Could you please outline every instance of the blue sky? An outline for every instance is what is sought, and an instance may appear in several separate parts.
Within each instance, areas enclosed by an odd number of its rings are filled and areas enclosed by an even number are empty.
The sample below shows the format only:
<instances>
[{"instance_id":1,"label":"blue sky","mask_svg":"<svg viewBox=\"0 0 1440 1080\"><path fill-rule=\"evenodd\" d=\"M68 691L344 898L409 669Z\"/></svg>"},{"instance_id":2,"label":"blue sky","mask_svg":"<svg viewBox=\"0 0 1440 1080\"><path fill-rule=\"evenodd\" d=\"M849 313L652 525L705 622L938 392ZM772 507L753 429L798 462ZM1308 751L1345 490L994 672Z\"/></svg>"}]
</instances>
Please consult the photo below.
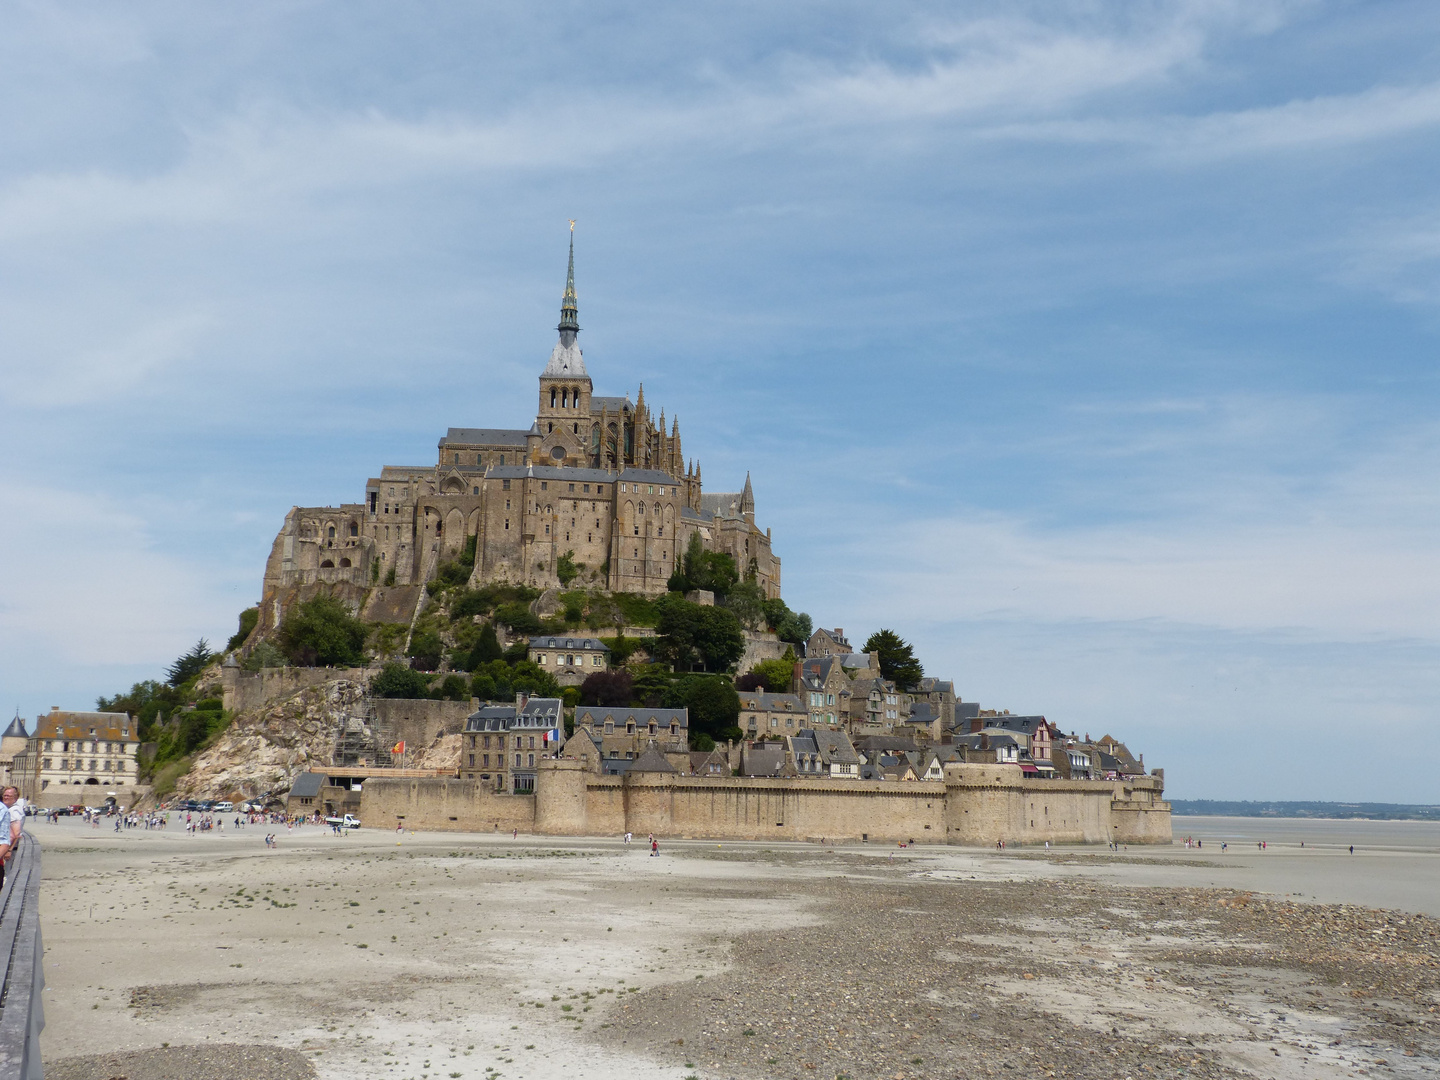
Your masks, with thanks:
<instances>
[{"instance_id":1,"label":"blue sky","mask_svg":"<svg viewBox=\"0 0 1440 1080\"><path fill-rule=\"evenodd\" d=\"M220 642L259 592L264 557L288 507L356 500L380 465L428 462L448 425L524 425L559 316L568 218L575 218L582 341L598 393L645 392L674 416L711 489L738 489L747 469L784 566L786 600L855 639L889 625L914 641L929 672L953 678L963 698L1121 737L1165 771L1173 797L1440 800L1425 763L1440 704L1440 430L1436 354L1440 285L1440 7L1249 0L1245 3L552 5L253 3L9 4L0 16L0 492L9 511L0 538L0 699L29 717L54 703L73 708L155 672L201 635Z\"/></svg>"}]
</instances>

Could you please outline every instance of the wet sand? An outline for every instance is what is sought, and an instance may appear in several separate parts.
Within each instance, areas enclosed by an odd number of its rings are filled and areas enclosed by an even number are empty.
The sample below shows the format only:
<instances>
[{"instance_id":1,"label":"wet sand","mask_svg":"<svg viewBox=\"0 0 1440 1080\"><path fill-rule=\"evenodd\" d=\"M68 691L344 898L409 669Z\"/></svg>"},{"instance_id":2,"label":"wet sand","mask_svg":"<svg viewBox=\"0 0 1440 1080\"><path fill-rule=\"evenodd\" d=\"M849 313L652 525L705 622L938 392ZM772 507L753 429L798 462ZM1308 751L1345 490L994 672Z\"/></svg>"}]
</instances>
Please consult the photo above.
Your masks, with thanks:
<instances>
[{"instance_id":1,"label":"wet sand","mask_svg":"<svg viewBox=\"0 0 1440 1080\"><path fill-rule=\"evenodd\" d=\"M663 841L660 859L617 841L483 835L281 832L279 850L266 850L259 827L221 836L87 829L77 822L31 826L45 847L41 921L46 941L47 1077L76 1080L124 1075L128 1052L195 1047L267 1047L299 1077L697 1077L1208 1076L1428 1076L1440 1071L1440 932L1428 917L1440 892L1440 829L1341 853L1322 831L1293 838L1272 829L1269 851L1254 854L1238 841L1224 858L1211 838L1242 819L1176 819L1176 834L1204 836L1204 849L989 851ZM1399 915L1371 912L1372 896L1388 896Z\"/></svg>"}]
</instances>

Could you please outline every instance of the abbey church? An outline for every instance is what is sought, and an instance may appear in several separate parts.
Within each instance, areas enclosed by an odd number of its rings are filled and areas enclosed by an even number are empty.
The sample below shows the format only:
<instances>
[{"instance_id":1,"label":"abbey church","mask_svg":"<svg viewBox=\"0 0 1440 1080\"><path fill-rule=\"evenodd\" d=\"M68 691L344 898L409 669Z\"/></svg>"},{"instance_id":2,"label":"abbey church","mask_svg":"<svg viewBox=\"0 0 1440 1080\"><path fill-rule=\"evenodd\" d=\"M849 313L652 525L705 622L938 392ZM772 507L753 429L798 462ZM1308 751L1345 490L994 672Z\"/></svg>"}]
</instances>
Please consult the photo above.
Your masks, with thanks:
<instances>
[{"instance_id":1,"label":"abbey church","mask_svg":"<svg viewBox=\"0 0 1440 1080\"><path fill-rule=\"evenodd\" d=\"M662 594L693 533L708 550L730 554L742 575L751 574L770 598L780 596L780 561L772 552L769 531L758 528L750 479L739 493L704 493L700 465L684 461L678 420L652 416L641 388L635 398L595 395L580 346L572 232L569 266L556 343L539 378L538 410L534 423L523 429L452 427L440 441L434 465L386 466L366 484L363 501L338 507L292 508L266 563L261 623L277 624L282 606L310 586L418 586L432 579L440 562L461 554L473 537L475 556L471 585L506 581L541 587L559 586L558 561L566 555L581 571L577 582L619 591Z\"/></svg>"}]
</instances>

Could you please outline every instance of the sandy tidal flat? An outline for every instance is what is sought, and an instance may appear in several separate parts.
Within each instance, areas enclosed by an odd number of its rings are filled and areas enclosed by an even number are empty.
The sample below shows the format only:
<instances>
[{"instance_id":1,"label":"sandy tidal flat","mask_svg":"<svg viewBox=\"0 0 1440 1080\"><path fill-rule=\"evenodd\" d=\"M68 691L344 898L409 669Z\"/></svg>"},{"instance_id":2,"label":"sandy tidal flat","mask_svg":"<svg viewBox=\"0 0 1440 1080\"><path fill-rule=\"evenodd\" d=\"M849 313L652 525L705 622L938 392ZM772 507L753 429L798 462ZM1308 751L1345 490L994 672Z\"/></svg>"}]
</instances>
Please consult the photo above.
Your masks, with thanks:
<instances>
[{"instance_id":1,"label":"sandy tidal flat","mask_svg":"<svg viewBox=\"0 0 1440 1080\"><path fill-rule=\"evenodd\" d=\"M46 1077L61 1080L239 1077L553 1077L853 1077L1422 1077L1440 1073L1440 930L1418 902L1399 912L1317 902L1297 889L1265 890L1268 862L1175 848L1125 853L1078 849L997 853L945 848L885 849L663 841L660 858L616 841L360 832L339 839L317 829L279 832L279 849L266 849L261 827L210 835L94 829L70 821L30 826L45 847L42 921L46 945ZM1328 875L1352 876L1334 851L1311 851L1311 894ZM1440 854L1421 847L1404 855L1415 874L1440 886ZM1305 876L1298 856L1282 874L1288 886Z\"/></svg>"}]
</instances>

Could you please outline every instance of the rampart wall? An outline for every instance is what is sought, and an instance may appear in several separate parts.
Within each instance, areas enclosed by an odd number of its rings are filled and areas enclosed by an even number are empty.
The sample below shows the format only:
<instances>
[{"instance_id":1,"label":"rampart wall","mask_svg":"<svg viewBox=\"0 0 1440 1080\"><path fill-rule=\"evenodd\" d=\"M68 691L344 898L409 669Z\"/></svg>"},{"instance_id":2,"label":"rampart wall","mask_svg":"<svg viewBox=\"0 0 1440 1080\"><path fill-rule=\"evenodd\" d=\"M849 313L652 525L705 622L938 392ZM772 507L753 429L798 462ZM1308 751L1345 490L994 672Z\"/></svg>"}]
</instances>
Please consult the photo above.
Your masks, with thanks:
<instances>
[{"instance_id":1,"label":"rampart wall","mask_svg":"<svg viewBox=\"0 0 1440 1080\"><path fill-rule=\"evenodd\" d=\"M237 711L259 708L299 690L337 680L348 680L366 685L377 671L367 668L330 668L280 667L249 671L234 667L221 668L222 686L222 704L226 710Z\"/></svg>"},{"instance_id":2,"label":"rampart wall","mask_svg":"<svg viewBox=\"0 0 1440 1080\"><path fill-rule=\"evenodd\" d=\"M1008 846L1044 843L1170 843L1170 806L1162 800L1163 780L1154 776L1122 782L1030 780L1015 766L951 765L943 782L848 781L806 778L749 778L638 774L622 777L601 776L585 770L579 761L563 759L541 763L533 796L498 795L476 782L453 780L369 780L364 786L361 816L368 826L391 827L401 819L408 828L466 831L501 831L515 828L547 835L618 835L628 832L678 838L909 841L992 847L1002 839Z\"/></svg>"},{"instance_id":3,"label":"rampart wall","mask_svg":"<svg viewBox=\"0 0 1440 1080\"><path fill-rule=\"evenodd\" d=\"M400 822L408 829L443 831L484 832L520 830L536 832L536 796L497 794L482 782L447 778L380 780L372 778L363 785L359 816L367 827L393 829Z\"/></svg>"}]
</instances>

